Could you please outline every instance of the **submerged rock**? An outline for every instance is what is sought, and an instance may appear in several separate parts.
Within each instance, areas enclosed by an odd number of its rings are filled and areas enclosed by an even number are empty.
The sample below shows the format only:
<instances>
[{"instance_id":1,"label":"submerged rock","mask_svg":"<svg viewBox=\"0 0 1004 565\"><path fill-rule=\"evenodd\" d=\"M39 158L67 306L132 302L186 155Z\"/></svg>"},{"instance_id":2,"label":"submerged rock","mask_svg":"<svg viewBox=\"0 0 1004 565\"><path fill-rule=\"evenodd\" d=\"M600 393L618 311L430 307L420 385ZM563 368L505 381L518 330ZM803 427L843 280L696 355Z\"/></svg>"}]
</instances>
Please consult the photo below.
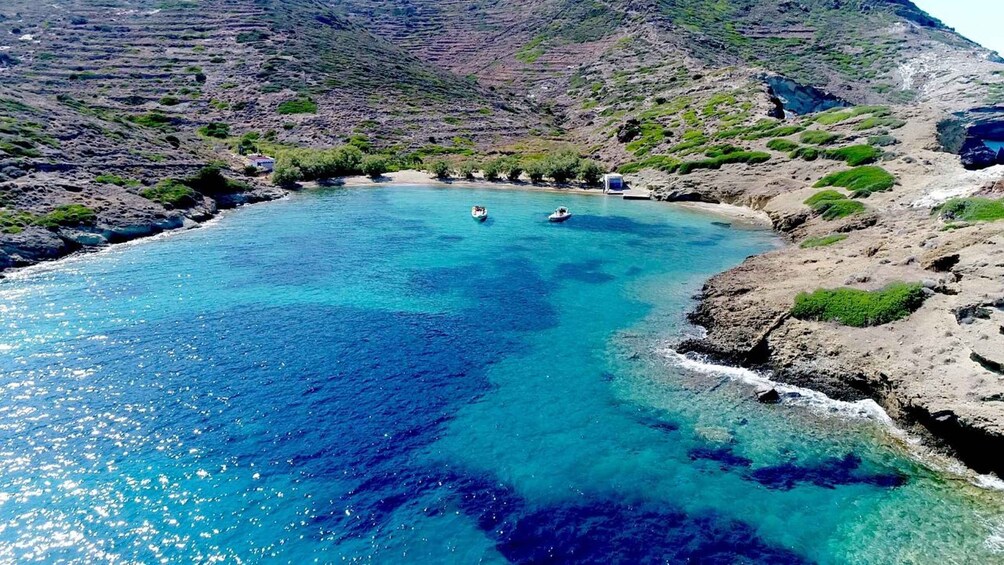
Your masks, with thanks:
<instances>
[{"instance_id":1,"label":"submerged rock","mask_svg":"<svg viewBox=\"0 0 1004 565\"><path fill-rule=\"evenodd\" d=\"M961 154L961 161L963 166L969 170L976 170L986 168L994 165L998 163L998 153L979 140L969 140L963 147Z\"/></svg>"}]
</instances>

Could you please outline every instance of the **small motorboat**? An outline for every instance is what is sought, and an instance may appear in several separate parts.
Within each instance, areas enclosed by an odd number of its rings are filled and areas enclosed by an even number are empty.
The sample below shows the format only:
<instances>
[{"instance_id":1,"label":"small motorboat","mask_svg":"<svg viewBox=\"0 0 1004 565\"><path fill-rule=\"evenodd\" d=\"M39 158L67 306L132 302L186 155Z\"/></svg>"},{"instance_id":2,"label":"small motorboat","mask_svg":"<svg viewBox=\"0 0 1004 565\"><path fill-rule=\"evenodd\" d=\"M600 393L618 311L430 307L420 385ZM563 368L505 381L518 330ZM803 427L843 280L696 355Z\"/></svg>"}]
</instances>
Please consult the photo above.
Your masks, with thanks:
<instances>
[{"instance_id":1,"label":"small motorboat","mask_svg":"<svg viewBox=\"0 0 1004 565\"><path fill-rule=\"evenodd\" d=\"M488 215L487 209L483 206L474 206L471 211L471 215L476 221L483 222L487 219Z\"/></svg>"},{"instance_id":2,"label":"small motorboat","mask_svg":"<svg viewBox=\"0 0 1004 565\"><path fill-rule=\"evenodd\" d=\"M556 223L560 223L565 221L569 219L572 215L567 208L563 207L558 207L555 212L551 214L548 218L549 222Z\"/></svg>"}]
</instances>

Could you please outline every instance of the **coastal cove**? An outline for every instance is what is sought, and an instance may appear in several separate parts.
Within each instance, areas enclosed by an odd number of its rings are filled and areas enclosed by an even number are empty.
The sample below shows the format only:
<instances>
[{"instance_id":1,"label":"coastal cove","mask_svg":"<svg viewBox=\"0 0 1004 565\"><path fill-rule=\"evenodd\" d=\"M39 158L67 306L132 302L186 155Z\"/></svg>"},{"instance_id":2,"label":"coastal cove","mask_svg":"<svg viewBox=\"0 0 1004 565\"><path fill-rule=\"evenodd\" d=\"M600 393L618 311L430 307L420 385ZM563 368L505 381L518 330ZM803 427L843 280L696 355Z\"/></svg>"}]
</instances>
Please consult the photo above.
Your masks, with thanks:
<instances>
[{"instance_id":1,"label":"coastal cove","mask_svg":"<svg viewBox=\"0 0 1004 565\"><path fill-rule=\"evenodd\" d=\"M631 202L551 191L385 185L377 189L353 186L302 191L277 201L241 208L204 227L19 272L0 282L2 301L0 447L9 454L0 473L0 512L12 526L0 531L0 559L157 560L247 559L519 562L555 559L640 561L715 556L752 562L991 562L1001 559L1004 495L972 485L968 473L930 467L871 403L837 403L807 394L786 396L781 405L758 405L741 373L678 356L666 347L700 331L685 320L705 279L779 245L774 233L655 202ZM566 225L548 225L546 215L560 205L569 205L575 216ZM476 202L491 211L486 224L473 223L468 212Z\"/></svg>"}]
</instances>

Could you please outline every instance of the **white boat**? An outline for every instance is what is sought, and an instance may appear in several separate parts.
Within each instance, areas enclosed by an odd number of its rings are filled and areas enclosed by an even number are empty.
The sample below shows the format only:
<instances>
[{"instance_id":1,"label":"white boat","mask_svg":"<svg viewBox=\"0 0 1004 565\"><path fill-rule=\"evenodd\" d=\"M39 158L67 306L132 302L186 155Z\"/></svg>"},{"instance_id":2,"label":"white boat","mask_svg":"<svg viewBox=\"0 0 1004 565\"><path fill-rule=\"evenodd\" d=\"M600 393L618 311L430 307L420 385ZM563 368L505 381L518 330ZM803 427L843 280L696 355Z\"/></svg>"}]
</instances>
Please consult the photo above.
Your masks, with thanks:
<instances>
[{"instance_id":1,"label":"white boat","mask_svg":"<svg viewBox=\"0 0 1004 565\"><path fill-rule=\"evenodd\" d=\"M482 206L474 206L471 211L471 215L476 221L483 222L487 219L488 215L487 209Z\"/></svg>"},{"instance_id":2,"label":"white boat","mask_svg":"<svg viewBox=\"0 0 1004 565\"><path fill-rule=\"evenodd\" d=\"M556 223L564 222L569 219L572 215L566 207L560 207L548 217L549 222Z\"/></svg>"}]
</instances>

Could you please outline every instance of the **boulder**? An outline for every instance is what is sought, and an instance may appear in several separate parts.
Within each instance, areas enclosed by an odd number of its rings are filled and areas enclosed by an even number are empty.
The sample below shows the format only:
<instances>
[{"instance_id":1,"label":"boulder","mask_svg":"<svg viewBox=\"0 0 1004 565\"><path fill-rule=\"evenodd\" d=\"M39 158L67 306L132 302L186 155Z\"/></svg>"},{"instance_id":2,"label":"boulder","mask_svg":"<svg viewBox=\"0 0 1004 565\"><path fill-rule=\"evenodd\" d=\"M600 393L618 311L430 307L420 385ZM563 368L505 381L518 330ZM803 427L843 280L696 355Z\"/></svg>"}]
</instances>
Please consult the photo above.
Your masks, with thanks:
<instances>
[{"instance_id":1,"label":"boulder","mask_svg":"<svg viewBox=\"0 0 1004 565\"><path fill-rule=\"evenodd\" d=\"M633 118L628 120L622 125L620 127L617 132L617 138L620 143L628 143L637 137L641 132L639 120Z\"/></svg>"},{"instance_id":2,"label":"boulder","mask_svg":"<svg viewBox=\"0 0 1004 565\"><path fill-rule=\"evenodd\" d=\"M776 389L772 387L765 387L761 388L758 388L755 392L756 397L758 402L768 404L774 404L779 403L781 399L780 395Z\"/></svg>"}]
</instances>

